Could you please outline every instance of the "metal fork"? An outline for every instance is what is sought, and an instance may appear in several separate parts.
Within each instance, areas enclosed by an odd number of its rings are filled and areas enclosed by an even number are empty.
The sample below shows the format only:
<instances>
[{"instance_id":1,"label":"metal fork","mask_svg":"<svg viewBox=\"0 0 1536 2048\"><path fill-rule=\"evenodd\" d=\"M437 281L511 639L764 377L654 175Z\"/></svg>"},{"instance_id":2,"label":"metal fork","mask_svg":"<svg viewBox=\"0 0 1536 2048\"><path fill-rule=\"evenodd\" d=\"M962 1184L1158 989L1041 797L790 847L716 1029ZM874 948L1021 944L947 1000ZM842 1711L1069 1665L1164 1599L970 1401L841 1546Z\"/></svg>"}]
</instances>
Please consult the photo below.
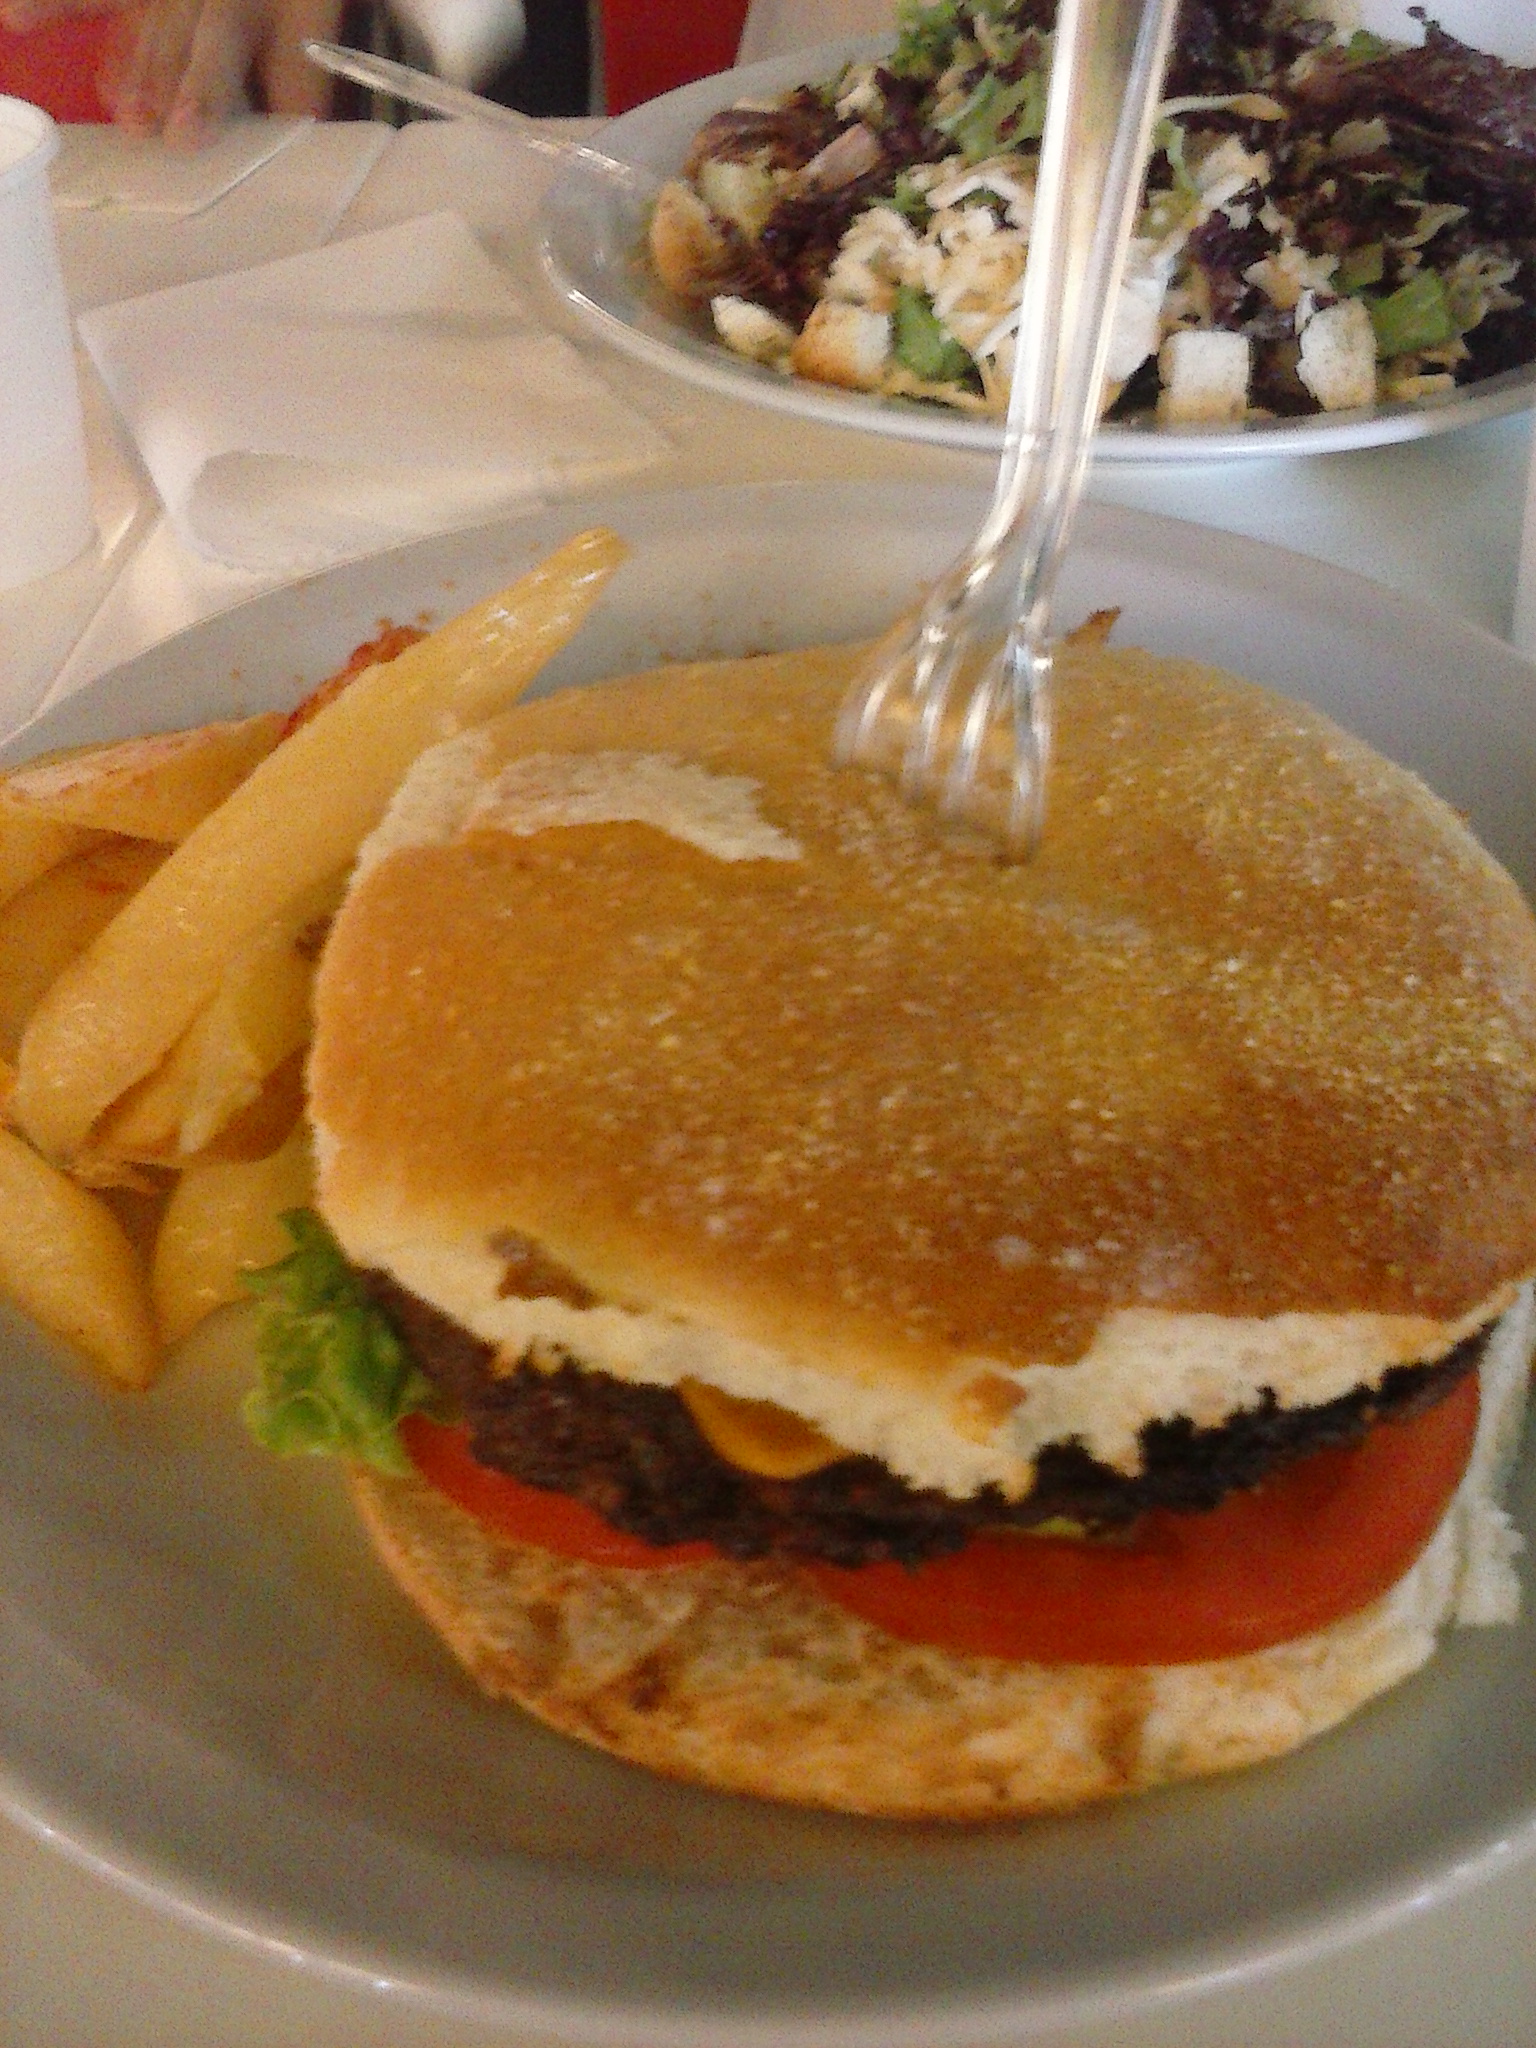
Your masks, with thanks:
<instances>
[{"instance_id":1,"label":"metal fork","mask_svg":"<svg viewBox=\"0 0 1536 2048\"><path fill-rule=\"evenodd\" d=\"M1051 601L1099 412L1113 313L1137 206L1178 0L1060 0L1004 447L993 503L969 547L931 590L919 612L905 616L878 645L844 699L833 748L837 760L891 770L912 802L933 802L944 820L980 829L1013 857L1028 857L1042 833L1051 738Z\"/></svg>"}]
</instances>

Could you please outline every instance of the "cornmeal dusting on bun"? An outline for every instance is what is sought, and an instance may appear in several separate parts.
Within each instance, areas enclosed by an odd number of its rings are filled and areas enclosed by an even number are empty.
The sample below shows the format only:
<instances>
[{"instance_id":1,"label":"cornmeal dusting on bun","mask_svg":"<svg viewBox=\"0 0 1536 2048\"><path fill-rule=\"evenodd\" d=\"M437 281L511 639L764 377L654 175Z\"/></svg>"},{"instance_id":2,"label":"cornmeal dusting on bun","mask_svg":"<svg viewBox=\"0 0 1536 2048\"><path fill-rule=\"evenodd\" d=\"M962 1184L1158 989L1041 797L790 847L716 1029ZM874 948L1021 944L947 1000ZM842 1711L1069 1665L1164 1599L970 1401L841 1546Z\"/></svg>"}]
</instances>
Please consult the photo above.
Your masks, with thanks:
<instances>
[{"instance_id":1,"label":"cornmeal dusting on bun","mask_svg":"<svg viewBox=\"0 0 1536 2048\"><path fill-rule=\"evenodd\" d=\"M825 740L851 657L834 650L643 678L539 701L423 757L365 859L323 966L311 1096L324 1164L322 1204L344 1247L510 1353L547 1341L621 1377L668 1385L687 1375L785 1405L920 1482L964 1494L989 1481L1023 1491L1036 1444L1075 1431L1110 1462L1132 1463L1139 1424L1172 1411L1212 1422L1271 1388L1282 1407L1323 1402L1401 1362L1435 1359L1501 1312L1536 1265L1536 934L1518 891L1444 804L1317 714L1225 677L1129 651L1067 665L1051 831L1037 861L1012 869L944 847L882 780L828 766ZM531 1239L580 1282L591 1306L504 1293L506 1233ZM565 827L548 789L553 756L579 757L593 772ZM654 808L656 783L711 817L707 848ZM519 781L543 828L525 833L509 819ZM609 816L589 823L601 779Z\"/></svg>"}]
</instances>

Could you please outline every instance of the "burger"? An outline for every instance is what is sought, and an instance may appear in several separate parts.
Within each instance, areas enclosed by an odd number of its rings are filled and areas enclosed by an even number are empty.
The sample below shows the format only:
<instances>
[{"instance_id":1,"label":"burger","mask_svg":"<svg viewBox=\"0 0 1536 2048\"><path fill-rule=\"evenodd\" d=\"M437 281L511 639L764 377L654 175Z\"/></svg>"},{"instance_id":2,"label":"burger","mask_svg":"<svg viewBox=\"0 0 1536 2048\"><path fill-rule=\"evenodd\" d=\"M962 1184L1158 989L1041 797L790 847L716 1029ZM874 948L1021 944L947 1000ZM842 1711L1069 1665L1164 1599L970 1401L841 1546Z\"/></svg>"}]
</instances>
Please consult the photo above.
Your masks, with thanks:
<instances>
[{"instance_id":1,"label":"burger","mask_svg":"<svg viewBox=\"0 0 1536 2048\"><path fill-rule=\"evenodd\" d=\"M882 1816L981 1819L1056 1809L1284 1754L1425 1663L1444 1624L1513 1619L1519 1539L1499 1505L1528 1381L1536 1252L1536 925L1516 886L1436 796L1314 711L1207 668L1088 643L1063 650L1050 821L1037 857L1015 866L941 834L881 776L830 764L827 741L859 650L834 648L669 669L533 701L422 756L364 849L320 962L309 1082L320 1218L296 1219L300 1250L267 1281L270 1374L251 1411L267 1440L348 1448L358 1509L389 1570L478 1683L560 1730L653 1770L732 1791Z\"/></svg>"}]
</instances>

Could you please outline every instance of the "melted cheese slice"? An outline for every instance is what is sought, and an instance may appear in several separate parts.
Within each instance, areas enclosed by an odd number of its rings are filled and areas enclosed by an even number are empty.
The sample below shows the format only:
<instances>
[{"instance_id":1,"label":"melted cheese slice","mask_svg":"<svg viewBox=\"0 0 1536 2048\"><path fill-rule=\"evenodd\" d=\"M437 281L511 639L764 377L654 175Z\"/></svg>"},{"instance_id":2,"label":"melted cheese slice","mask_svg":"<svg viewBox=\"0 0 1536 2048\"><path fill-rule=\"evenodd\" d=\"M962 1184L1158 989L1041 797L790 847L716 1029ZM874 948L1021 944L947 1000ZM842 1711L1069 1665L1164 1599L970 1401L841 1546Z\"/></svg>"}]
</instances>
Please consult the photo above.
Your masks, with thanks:
<instances>
[{"instance_id":1,"label":"melted cheese slice","mask_svg":"<svg viewBox=\"0 0 1536 2048\"><path fill-rule=\"evenodd\" d=\"M767 1478L788 1480L803 1477L849 1455L821 1431L774 1402L732 1396L711 1385L687 1377L679 1382L677 1390L702 1434L721 1457L739 1469Z\"/></svg>"}]
</instances>

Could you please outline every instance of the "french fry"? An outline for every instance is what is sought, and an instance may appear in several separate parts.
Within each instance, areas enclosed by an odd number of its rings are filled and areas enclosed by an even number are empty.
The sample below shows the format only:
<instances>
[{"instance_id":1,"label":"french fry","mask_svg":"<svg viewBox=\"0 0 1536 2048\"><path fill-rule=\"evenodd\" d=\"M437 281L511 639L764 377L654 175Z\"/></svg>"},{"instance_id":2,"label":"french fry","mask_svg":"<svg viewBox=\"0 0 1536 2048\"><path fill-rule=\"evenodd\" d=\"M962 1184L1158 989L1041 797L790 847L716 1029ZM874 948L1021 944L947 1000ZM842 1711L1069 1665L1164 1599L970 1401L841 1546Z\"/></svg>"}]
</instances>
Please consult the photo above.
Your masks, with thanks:
<instances>
[{"instance_id":1,"label":"french fry","mask_svg":"<svg viewBox=\"0 0 1536 2048\"><path fill-rule=\"evenodd\" d=\"M3 799L3 786L0 782L0 905L8 902L60 862L90 845L93 835L85 828L64 824L17 806L8 806Z\"/></svg>"},{"instance_id":2,"label":"french fry","mask_svg":"<svg viewBox=\"0 0 1536 2048\"><path fill-rule=\"evenodd\" d=\"M180 843L273 749L284 731L284 715L276 712L68 751L28 762L0 782L0 807L67 825L108 831L169 844Z\"/></svg>"},{"instance_id":3,"label":"french fry","mask_svg":"<svg viewBox=\"0 0 1536 2048\"><path fill-rule=\"evenodd\" d=\"M196 1084L181 1123L179 1150L184 1158L202 1152L239 1113L256 1101L269 1074L307 1044L311 1034L311 994L319 947L310 938L332 918L344 894L345 876L339 874L300 895L247 942L229 963L208 1012Z\"/></svg>"},{"instance_id":4,"label":"french fry","mask_svg":"<svg viewBox=\"0 0 1536 2048\"><path fill-rule=\"evenodd\" d=\"M578 626L625 553L612 532L595 529L579 535L515 584L382 665L369 669L263 761L225 803L199 826L83 955L63 973L35 1010L19 1050L14 1114L44 1154L65 1160L79 1151L103 1111L156 1064L215 990L229 956L297 895L346 865L380 816L405 770L423 748L509 706Z\"/></svg>"},{"instance_id":5,"label":"french fry","mask_svg":"<svg viewBox=\"0 0 1536 2048\"><path fill-rule=\"evenodd\" d=\"M310 996L314 963L301 960L291 947L257 943L246 946L204 1015L195 1085L181 1121L177 1149L184 1158L202 1151L231 1120L258 1097L266 1076L290 1053L307 1043L310 1033Z\"/></svg>"},{"instance_id":6,"label":"french fry","mask_svg":"<svg viewBox=\"0 0 1536 2048\"><path fill-rule=\"evenodd\" d=\"M82 835L89 840L84 849L56 864L0 909L0 1055L14 1061L27 1021L39 1000L59 975L146 881L166 856L164 846L113 836Z\"/></svg>"},{"instance_id":7,"label":"french fry","mask_svg":"<svg viewBox=\"0 0 1536 2048\"><path fill-rule=\"evenodd\" d=\"M312 1171L307 1131L301 1123L281 1148L264 1159L243 1163L198 1162L181 1175L171 1196L156 1240L151 1273L151 1294L164 1343L175 1344L215 1308L244 1296L241 1273L277 1260L292 1248L278 1220L283 1211L308 1204L312 1198Z\"/></svg>"},{"instance_id":8,"label":"french fry","mask_svg":"<svg viewBox=\"0 0 1536 2048\"><path fill-rule=\"evenodd\" d=\"M41 1325L80 1349L120 1385L147 1387L157 1370L161 1353L146 1281L126 1234L104 1204L46 1162L15 1134L0 1130L0 1292Z\"/></svg>"},{"instance_id":9,"label":"french fry","mask_svg":"<svg viewBox=\"0 0 1536 2048\"><path fill-rule=\"evenodd\" d=\"M200 1159L227 1162L250 1162L270 1155L304 1112L307 1045L298 1049L267 1076L256 1099L231 1120L217 1134Z\"/></svg>"},{"instance_id":10,"label":"french fry","mask_svg":"<svg viewBox=\"0 0 1536 2048\"><path fill-rule=\"evenodd\" d=\"M196 1089L208 1004L197 1014L157 1067L118 1099L100 1121L87 1143L69 1164L72 1172L91 1186L111 1186L124 1180L124 1168L172 1167L177 1163L182 1122ZM130 1171L126 1177L131 1181L138 1176Z\"/></svg>"},{"instance_id":11,"label":"french fry","mask_svg":"<svg viewBox=\"0 0 1536 2048\"><path fill-rule=\"evenodd\" d=\"M88 1155L92 1172L110 1163L180 1165L199 1152L259 1096L269 1075L308 1042L315 951L307 936L336 910L345 878L337 876L298 897L241 947L227 964L217 990L157 1068L115 1103L93 1132Z\"/></svg>"}]
</instances>

